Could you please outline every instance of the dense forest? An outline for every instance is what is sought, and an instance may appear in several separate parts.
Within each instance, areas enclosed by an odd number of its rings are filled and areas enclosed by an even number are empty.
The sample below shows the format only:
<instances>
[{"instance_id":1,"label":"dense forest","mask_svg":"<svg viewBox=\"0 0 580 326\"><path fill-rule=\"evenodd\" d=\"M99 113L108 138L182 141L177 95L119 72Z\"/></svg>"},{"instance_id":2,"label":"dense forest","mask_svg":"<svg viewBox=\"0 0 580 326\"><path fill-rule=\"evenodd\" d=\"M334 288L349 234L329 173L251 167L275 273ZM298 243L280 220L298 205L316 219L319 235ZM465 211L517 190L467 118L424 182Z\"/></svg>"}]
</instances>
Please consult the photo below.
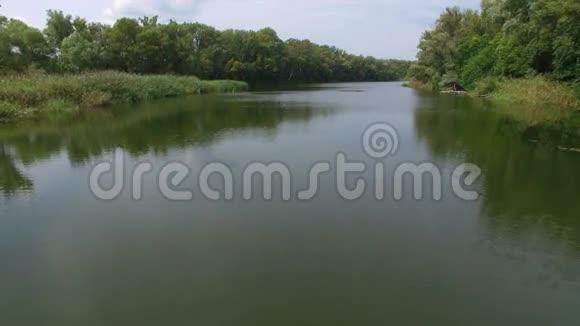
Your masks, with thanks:
<instances>
[{"instance_id":1,"label":"dense forest","mask_svg":"<svg viewBox=\"0 0 580 326\"><path fill-rule=\"evenodd\" d=\"M180 23L173 21L163 24L155 17L144 17L139 19L121 18L111 26L99 23L92 23L78 17L74 18L59 11L49 10L45 29L41 31L28 25L21 21L0 16L0 72L25 72L39 69L49 72L77 72L103 70L115 70L143 74L171 74L194 75L204 79L225 79L277 81L379 81L400 80L407 72L410 62L399 60L386 60L352 55L335 47L318 45L307 40L293 39L282 41L274 30L267 28L256 31L230 30L221 31L201 23Z\"/></svg>"},{"instance_id":2,"label":"dense forest","mask_svg":"<svg viewBox=\"0 0 580 326\"><path fill-rule=\"evenodd\" d=\"M463 10L456 7L447 9L439 18L434 29L423 34L419 45L418 62L410 68L408 77L437 86L444 86L451 83L459 83L469 89L474 88L479 80L500 77L517 78L528 77L541 74L551 79L571 84L580 79L580 0L482 0L481 11Z\"/></svg>"}]
</instances>

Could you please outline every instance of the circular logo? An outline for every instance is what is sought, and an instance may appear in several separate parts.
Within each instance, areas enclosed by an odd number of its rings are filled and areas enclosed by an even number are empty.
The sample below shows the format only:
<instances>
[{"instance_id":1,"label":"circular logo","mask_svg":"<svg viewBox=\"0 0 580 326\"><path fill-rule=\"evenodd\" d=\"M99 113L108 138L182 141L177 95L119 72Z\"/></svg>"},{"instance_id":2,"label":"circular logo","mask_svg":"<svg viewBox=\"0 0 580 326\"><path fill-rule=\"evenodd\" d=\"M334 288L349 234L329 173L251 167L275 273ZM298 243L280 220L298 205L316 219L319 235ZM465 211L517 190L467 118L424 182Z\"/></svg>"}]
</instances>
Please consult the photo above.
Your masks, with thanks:
<instances>
[{"instance_id":1,"label":"circular logo","mask_svg":"<svg viewBox=\"0 0 580 326\"><path fill-rule=\"evenodd\" d=\"M393 156L397 153L399 145L399 139L397 131L390 124L381 122L382 123L377 123L370 126L366 129L363 135L363 147L366 154L375 159L384 158L389 156Z\"/></svg>"}]
</instances>

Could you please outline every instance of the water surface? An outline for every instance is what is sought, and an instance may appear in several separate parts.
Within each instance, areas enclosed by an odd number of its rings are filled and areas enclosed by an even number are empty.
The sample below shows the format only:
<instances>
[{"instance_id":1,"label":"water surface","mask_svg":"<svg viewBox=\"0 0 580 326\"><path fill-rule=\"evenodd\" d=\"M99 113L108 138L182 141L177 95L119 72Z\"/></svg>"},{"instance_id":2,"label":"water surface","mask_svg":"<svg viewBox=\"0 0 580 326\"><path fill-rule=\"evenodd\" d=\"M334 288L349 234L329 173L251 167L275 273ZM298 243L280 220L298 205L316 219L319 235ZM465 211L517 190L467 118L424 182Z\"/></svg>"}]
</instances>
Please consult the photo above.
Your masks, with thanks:
<instances>
[{"instance_id":1,"label":"water surface","mask_svg":"<svg viewBox=\"0 0 580 326\"><path fill-rule=\"evenodd\" d=\"M421 94L393 83L311 85L292 90L170 99L136 106L115 108L15 127L3 126L0 133L0 325L379 325L571 325L577 323L580 294L580 154L555 150L529 141L519 125L465 98ZM347 202L338 195L333 174L322 175L318 197L309 201L284 201L276 190L274 200L242 200L237 183L233 201L209 201L195 188L197 172L208 162L225 162L237 177L250 162L282 162L292 169L295 189L306 188L309 168L314 162L333 161L339 151L352 160L377 163L362 150L361 136L366 127L381 120L396 127L400 141L399 152L385 161L388 170L403 162L433 162L448 176L456 165L467 162L479 165L484 173L473 187L481 193L479 201L462 201L453 194L447 177L442 200L414 200L410 189L402 201L393 200L388 181L385 200L376 200L371 186L361 199ZM88 183L91 166L108 159L119 149L128 159L126 170L148 160L157 170L170 161L186 162L192 174L181 186L195 190L192 202L170 202L157 190L155 173L146 176L142 201L132 200L128 186L117 200L104 202L91 194ZM371 184L372 173L361 174Z\"/></svg>"}]
</instances>

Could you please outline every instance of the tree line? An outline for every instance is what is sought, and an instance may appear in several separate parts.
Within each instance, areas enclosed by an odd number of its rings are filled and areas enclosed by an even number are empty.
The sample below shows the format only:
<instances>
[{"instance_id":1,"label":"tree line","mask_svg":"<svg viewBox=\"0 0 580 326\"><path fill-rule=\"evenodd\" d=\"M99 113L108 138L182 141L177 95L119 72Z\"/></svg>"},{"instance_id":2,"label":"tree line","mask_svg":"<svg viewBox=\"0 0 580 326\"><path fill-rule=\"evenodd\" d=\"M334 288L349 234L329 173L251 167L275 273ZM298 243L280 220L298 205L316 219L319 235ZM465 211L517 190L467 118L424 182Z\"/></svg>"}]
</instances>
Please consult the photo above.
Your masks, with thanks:
<instances>
[{"instance_id":1,"label":"tree line","mask_svg":"<svg viewBox=\"0 0 580 326\"><path fill-rule=\"evenodd\" d=\"M576 0L482 0L481 11L463 10L457 7L448 8L437 20L435 28L423 34L419 45L418 62L409 69L409 78L440 85L457 82L470 89L478 80L488 77L502 77L519 78L539 74L564 82L571 83L580 79L580 2Z\"/></svg>"},{"instance_id":2,"label":"tree line","mask_svg":"<svg viewBox=\"0 0 580 326\"><path fill-rule=\"evenodd\" d=\"M291 39L286 41L281 40L273 29L265 28L257 31L231 30L220 31L210 26L198 23L160 22L157 17L145 17L137 19L125 18L118 19L112 26L66 15L61 11L49 10L46 27L43 32L20 21L0 16L0 72L25 72L32 69L40 69L50 72L77 72L101 70L114 70L144 74L173 74L194 75L204 79L225 79L279 81L386 81L403 79L411 62L400 60L386 60L349 54L335 47L316 44L308 40Z\"/></svg>"}]
</instances>

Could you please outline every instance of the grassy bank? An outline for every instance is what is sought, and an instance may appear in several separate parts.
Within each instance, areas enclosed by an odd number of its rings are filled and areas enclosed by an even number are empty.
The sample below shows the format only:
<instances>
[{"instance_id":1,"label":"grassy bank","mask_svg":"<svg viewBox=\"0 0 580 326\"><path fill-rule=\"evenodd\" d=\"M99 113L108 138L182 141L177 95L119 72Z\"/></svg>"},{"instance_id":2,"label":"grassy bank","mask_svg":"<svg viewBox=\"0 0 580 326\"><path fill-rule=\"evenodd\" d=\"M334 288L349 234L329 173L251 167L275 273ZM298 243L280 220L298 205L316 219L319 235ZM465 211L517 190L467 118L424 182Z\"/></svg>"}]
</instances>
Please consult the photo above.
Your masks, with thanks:
<instances>
[{"instance_id":1,"label":"grassy bank","mask_svg":"<svg viewBox=\"0 0 580 326\"><path fill-rule=\"evenodd\" d=\"M438 86L439 85L434 84L434 82L427 82L416 80L408 80L404 82L403 82L402 86L405 87L412 88L418 90L432 92L439 92L440 90Z\"/></svg>"},{"instance_id":2,"label":"grassy bank","mask_svg":"<svg viewBox=\"0 0 580 326\"><path fill-rule=\"evenodd\" d=\"M33 75L3 76L0 80L0 122L6 122L31 117L54 114L73 113L81 109L91 108L124 103L134 103L161 98L195 94L222 92L233 92L247 90L248 85L244 82L226 80L220 81L204 81L194 77L189 77L169 75L138 75L115 72L100 72L72 75Z\"/></svg>"},{"instance_id":3,"label":"grassy bank","mask_svg":"<svg viewBox=\"0 0 580 326\"><path fill-rule=\"evenodd\" d=\"M490 78L479 81L475 87L471 94L475 96L483 96L498 104L497 108L500 112L511 116L516 119L530 124L547 123L554 123L570 119L572 115L576 114L580 108L580 102L575 93L573 88L561 83L547 79L538 75L537 77L524 79L498 79Z\"/></svg>"},{"instance_id":4,"label":"grassy bank","mask_svg":"<svg viewBox=\"0 0 580 326\"><path fill-rule=\"evenodd\" d=\"M572 87L540 76L523 79L489 78L478 81L475 86L468 94L475 97L482 97L489 101L494 109L500 113L508 115L515 119L530 125L545 123L556 123L568 120L579 113L580 107L579 93ZM427 83L413 80L406 82L403 86L426 91L438 91L439 87L433 87L432 83Z\"/></svg>"}]
</instances>

